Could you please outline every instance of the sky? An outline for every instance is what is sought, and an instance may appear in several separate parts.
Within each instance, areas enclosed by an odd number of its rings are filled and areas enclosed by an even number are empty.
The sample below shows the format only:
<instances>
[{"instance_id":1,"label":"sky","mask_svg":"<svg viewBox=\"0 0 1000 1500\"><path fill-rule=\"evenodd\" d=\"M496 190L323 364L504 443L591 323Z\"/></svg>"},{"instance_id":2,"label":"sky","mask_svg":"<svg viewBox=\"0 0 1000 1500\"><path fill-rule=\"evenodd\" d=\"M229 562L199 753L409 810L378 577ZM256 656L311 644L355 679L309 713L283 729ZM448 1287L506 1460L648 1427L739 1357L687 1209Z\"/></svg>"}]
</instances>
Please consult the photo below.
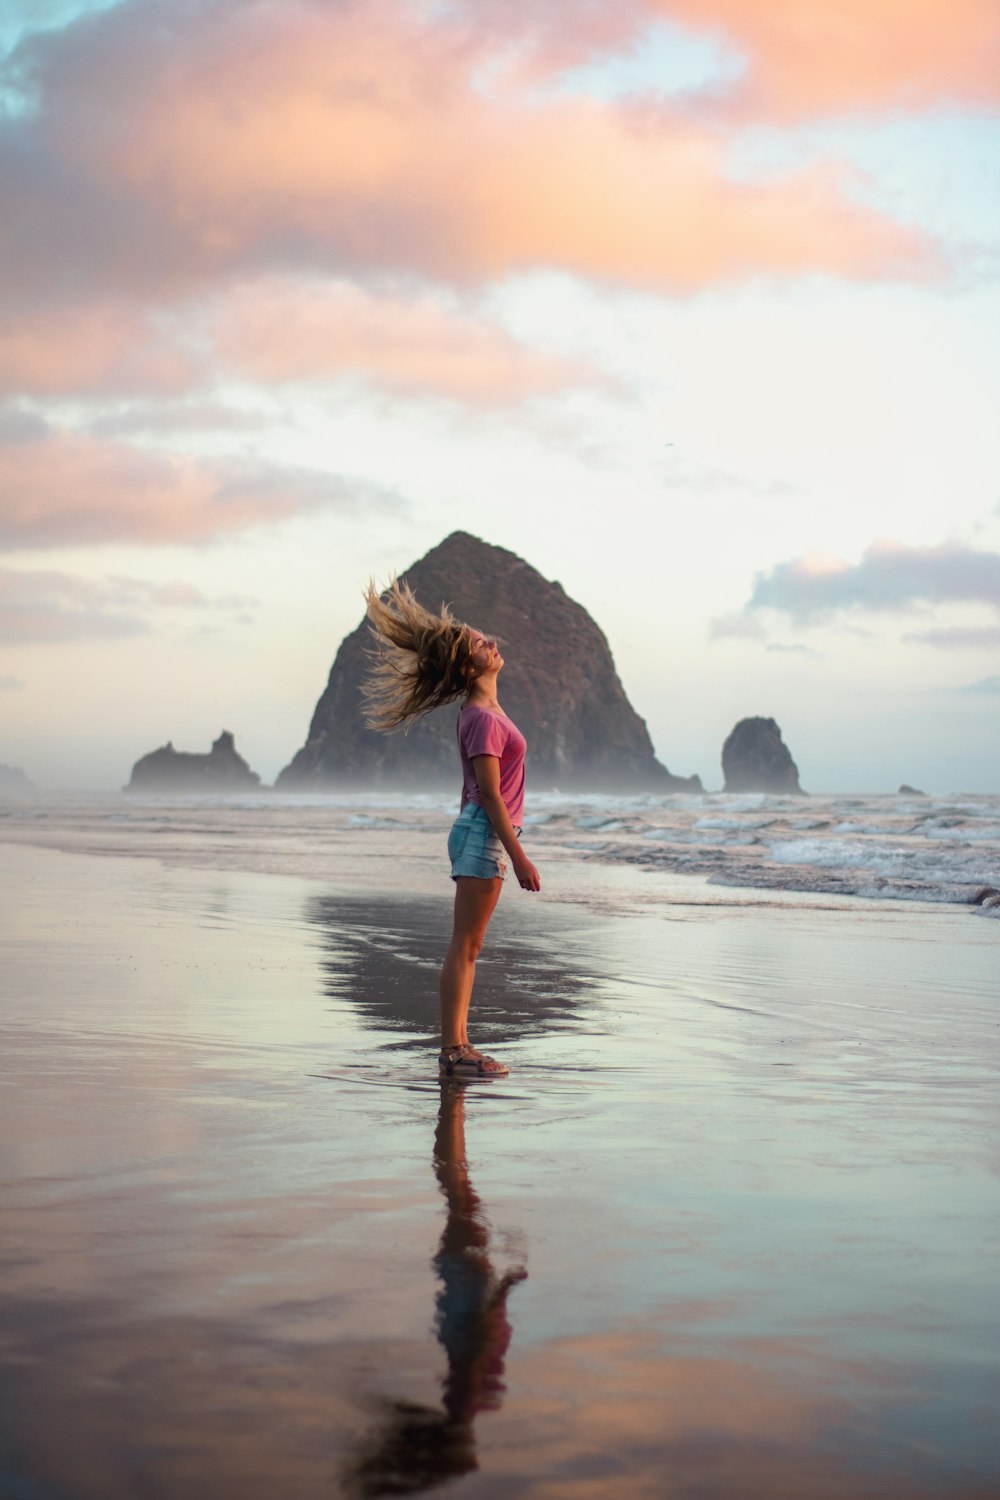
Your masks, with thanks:
<instances>
[{"instance_id":1,"label":"sky","mask_svg":"<svg viewBox=\"0 0 1000 1500\"><path fill-rule=\"evenodd\" d=\"M359 623L365 582L403 569L457 528L515 551L580 602L604 629L625 687L670 770L721 786L720 747L733 723L751 713L777 718L808 791L1000 791L1000 9L992 0L386 0L6 0L0 31L0 758L46 789L119 787L140 755L164 743L204 751L224 727L267 783L299 749L340 640ZM559 676L560 642L537 642L538 670Z\"/></svg>"}]
</instances>

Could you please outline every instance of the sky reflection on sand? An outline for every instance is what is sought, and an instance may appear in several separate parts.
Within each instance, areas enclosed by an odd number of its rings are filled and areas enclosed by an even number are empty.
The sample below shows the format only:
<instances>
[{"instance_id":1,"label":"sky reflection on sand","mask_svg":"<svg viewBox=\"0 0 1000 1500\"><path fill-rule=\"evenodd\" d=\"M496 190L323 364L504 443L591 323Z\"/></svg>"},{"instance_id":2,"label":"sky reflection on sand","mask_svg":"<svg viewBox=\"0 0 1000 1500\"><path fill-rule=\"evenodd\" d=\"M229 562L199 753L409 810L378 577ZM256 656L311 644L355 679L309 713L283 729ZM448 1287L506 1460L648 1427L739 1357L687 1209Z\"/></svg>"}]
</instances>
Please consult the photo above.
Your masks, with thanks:
<instances>
[{"instance_id":1,"label":"sky reflection on sand","mask_svg":"<svg viewBox=\"0 0 1000 1500\"><path fill-rule=\"evenodd\" d=\"M7 847L2 1265L0 1392L9 1423L0 1474L7 1489L105 1499L136 1494L265 1497L389 1493L402 1465L414 1490L447 1481L450 1495L566 1497L740 1494L754 1500L981 1497L997 1493L1000 1457L994 1422L998 1373L995 960L988 929L946 912L720 908L621 917L505 899L482 978L481 1039L502 1046L515 1071L509 1084L442 1094L431 1069L433 1002L423 998L448 903L388 893L382 900L295 882Z\"/></svg>"}]
</instances>

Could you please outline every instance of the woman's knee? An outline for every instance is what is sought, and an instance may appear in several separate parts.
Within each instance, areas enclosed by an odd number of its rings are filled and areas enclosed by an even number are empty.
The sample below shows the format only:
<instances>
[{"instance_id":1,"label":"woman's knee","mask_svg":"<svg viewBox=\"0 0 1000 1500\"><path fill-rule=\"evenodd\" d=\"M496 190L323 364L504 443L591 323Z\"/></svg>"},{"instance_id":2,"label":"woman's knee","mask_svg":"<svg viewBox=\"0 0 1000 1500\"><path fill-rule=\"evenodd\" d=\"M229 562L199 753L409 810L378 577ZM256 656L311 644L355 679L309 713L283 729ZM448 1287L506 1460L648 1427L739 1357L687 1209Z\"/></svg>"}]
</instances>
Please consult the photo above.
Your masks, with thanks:
<instances>
[{"instance_id":1,"label":"woman's knee","mask_svg":"<svg viewBox=\"0 0 1000 1500\"><path fill-rule=\"evenodd\" d=\"M492 913L498 900L502 884L499 880L489 882L467 879L459 881L456 897L452 943L452 951L468 962L475 962L482 948Z\"/></svg>"},{"instance_id":2,"label":"woman's knee","mask_svg":"<svg viewBox=\"0 0 1000 1500\"><path fill-rule=\"evenodd\" d=\"M460 933L456 932L453 937L451 946L453 954L459 961L467 963L475 963L482 949L485 934L477 931L466 931Z\"/></svg>"}]
</instances>

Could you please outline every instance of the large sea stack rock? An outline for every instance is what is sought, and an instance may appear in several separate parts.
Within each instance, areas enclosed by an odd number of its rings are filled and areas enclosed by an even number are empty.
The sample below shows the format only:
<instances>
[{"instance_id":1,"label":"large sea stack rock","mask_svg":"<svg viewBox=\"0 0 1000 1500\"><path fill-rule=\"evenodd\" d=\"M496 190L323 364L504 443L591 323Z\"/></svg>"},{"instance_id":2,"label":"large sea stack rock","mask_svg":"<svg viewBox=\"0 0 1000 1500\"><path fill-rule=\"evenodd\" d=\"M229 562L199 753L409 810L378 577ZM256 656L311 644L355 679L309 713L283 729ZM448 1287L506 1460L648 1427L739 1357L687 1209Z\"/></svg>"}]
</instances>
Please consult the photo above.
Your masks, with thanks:
<instances>
[{"instance_id":1,"label":"large sea stack rock","mask_svg":"<svg viewBox=\"0 0 1000 1500\"><path fill-rule=\"evenodd\" d=\"M156 793L225 793L251 790L260 786L260 778L236 751L233 734L223 731L208 754L177 752L171 743L143 757L135 763L126 791Z\"/></svg>"},{"instance_id":2,"label":"large sea stack rock","mask_svg":"<svg viewBox=\"0 0 1000 1500\"><path fill-rule=\"evenodd\" d=\"M499 639L506 661L500 681L501 703L528 740L528 775L532 788L700 791L700 779L675 777L656 760L646 726L632 708L617 675L607 641L587 612L515 554L456 531L403 574L419 600L434 612L447 602L458 618ZM282 790L344 786L454 785L458 772L455 722L459 704L438 710L403 733L384 734L367 729L362 718L361 686L370 664L372 638L364 620L340 646L311 723L306 743L277 779Z\"/></svg>"},{"instance_id":3,"label":"large sea stack rock","mask_svg":"<svg viewBox=\"0 0 1000 1500\"><path fill-rule=\"evenodd\" d=\"M779 726L772 718L752 717L739 721L726 739L722 751L722 764L726 792L801 793L796 765L783 741Z\"/></svg>"}]
</instances>

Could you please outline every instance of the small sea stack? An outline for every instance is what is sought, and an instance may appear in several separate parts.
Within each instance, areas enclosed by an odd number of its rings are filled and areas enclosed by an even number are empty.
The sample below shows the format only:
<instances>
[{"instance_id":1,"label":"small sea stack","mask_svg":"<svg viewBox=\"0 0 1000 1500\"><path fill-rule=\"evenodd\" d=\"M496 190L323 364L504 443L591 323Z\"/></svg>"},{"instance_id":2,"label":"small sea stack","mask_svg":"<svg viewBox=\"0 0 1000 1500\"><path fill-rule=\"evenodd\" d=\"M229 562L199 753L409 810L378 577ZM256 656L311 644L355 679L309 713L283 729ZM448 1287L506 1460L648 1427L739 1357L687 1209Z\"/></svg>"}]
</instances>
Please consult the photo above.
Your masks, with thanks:
<instances>
[{"instance_id":1,"label":"small sea stack","mask_svg":"<svg viewBox=\"0 0 1000 1500\"><path fill-rule=\"evenodd\" d=\"M0 764L0 801L21 801L30 800L37 796L37 789L22 768L9 766Z\"/></svg>"},{"instance_id":2,"label":"small sea stack","mask_svg":"<svg viewBox=\"0 0 1000 1500\"><path fill-rule=\"evenodd\" d=\"M222 793L252 790L259 787L261 779L236 750L233 733L224 730L213 744L208 754L177 751L171 742L139 759L133 767L130 781L124 790L128 792L165 793Z\"/></svg>"},{"instance_id":3,"label":"small sea stack","mask_svg":"<svg viewBox=\"0 0 1000 1500\"><path fill-rule=\"evenodd\" d=\"M722 766L726 792L757 792L802 794L797 767L782 737L781 729L773 718L751 717L739 721L731 731L722 748Z\"/></svg>"}]
</instances>

